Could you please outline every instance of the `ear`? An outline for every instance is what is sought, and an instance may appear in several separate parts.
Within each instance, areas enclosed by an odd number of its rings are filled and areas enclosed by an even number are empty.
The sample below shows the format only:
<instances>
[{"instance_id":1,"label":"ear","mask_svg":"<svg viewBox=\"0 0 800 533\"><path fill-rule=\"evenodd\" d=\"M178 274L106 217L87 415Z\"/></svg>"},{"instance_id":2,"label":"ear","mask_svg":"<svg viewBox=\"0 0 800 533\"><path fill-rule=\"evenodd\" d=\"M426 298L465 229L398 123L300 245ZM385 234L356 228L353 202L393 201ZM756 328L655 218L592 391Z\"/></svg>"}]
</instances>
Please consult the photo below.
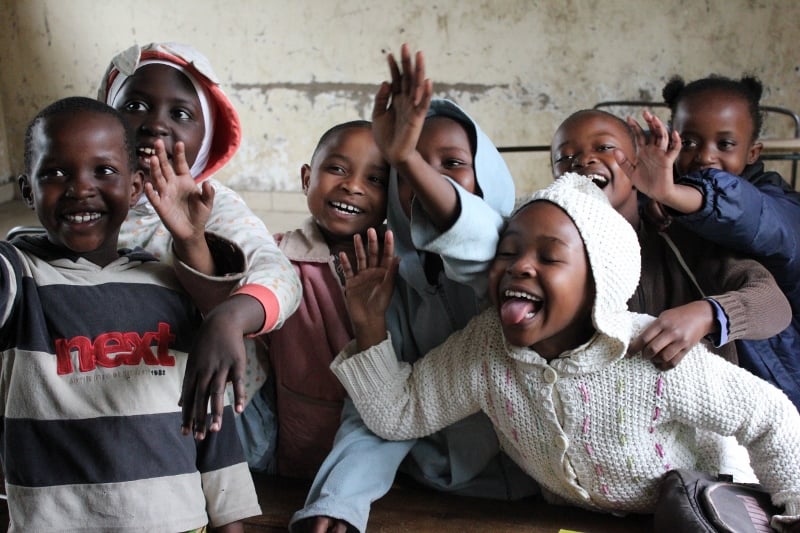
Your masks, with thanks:
<instances>
[{"instance_id":1,"label":"ear","mask_svg":"<svg viewBox=\"0 0 800 533\"><path fill-rule=\"evenodd\" d=\"M142 170L137 170L131 174L131 196L130 200L129 207L135 206L143 192L144 182L144 174Z\"/></svg>"},{"instance_id":2,"label":"ear","mask_svg":"<svg viewBox=\"0 0 800 533\"><path fill-rule=\"evenodd\" d=\"M759 158L763 148L763 144L759 141L752 143L748 151L746 163L749 165L755 163Z\"/></svg>"},{"instance_id":3,"label":"ear","mask_svg":"<svg viewBox=\"0 0 800 533\"><path fill-rule=\"evenodd\" d=\"M302 189L307 196L310 184L311 174L311 168L309 164L303 164L300 170Z\"/></svg>"},{"instance_id":4,"label":"ear","mask_svg":"<svg viewBox=\"0 0 800 533\"><path fill-rule=\"evenodd\" d=\"M35 209L34 205L33 190L29 180L29 177L25 174L20 174L17 179L19 188L21 192L21 195L27 206L31 209Z\"/></svg>"}]
</instances>

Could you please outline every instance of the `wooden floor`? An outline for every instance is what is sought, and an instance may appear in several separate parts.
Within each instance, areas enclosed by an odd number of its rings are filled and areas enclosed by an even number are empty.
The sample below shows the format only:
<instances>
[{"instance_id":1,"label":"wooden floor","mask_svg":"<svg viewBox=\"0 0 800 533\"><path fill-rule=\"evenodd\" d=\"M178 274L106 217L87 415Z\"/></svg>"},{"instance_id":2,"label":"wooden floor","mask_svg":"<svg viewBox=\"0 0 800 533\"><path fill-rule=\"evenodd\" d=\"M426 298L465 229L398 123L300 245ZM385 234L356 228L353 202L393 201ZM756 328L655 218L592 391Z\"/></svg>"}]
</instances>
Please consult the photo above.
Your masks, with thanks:
<instances>
[{"instance_id":1,"label":"wooden floor","mask_svg":"<svg viewBox=\"0 0 800 533\"><path fill-rule=\"evenodd\" d=\"M651 516L634 515L622 518L572 508L549 505L538 499L531 499L515 502L502 502L448 495L409 485L395 485L389 494L372 505L367 533L435 532L440 533L470 532L515 533L557 533L561 531L616 533L648 532L652 530ZM302 507L308 487L307 483L272 477L254 476L263 514L245 521L245 532L286 532L289 520L294 512Z\"/></svg>"},{"instance_id":2,"label":"wooden floor","mask_svg":"<svg viewBox=\"0 0 800 533\"><path fill-rule=\"evenodd\" d=\"M452 496L409 485L396 485L387 495L372 506L367 533L387 533L434 532L438 533L475 532L510 533L557 533L561 532L602 533L645 533L652 530L651 516L633 515L623 519L573 508L552 506L535 499L513 502L504 502ZM255 475L255 481L263 514L246 520L244 530L249 533L286 533L291 515L302 507L308 487L307 482ZM4 532L8 527L8 512L5 500L0 500L0 527Z\"/></svg>"}]
</instances>

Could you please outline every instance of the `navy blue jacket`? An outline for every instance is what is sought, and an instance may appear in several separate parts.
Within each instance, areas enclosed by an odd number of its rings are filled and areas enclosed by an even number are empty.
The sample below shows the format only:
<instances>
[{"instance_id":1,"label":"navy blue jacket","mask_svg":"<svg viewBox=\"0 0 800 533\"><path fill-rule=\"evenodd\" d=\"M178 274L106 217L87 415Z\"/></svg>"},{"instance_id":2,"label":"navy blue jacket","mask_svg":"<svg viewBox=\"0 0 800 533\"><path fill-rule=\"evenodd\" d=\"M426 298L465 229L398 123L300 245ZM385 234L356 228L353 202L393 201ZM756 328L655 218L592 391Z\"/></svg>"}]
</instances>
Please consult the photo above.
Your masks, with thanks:
<instances>
[{"instance_id":1,"label":"navy blue jacket","mask_svg":"<svg viewBox=\"0 0 800 533\"><path fill-rule=\"evenodd\" d=\"M682 177L678 183L693 185L703 192L704 200L700 211L687 215L673 214L674 220L707 239L750 256L759 261L770 271L790 302L792 309L792 321L788 328L774 337L764 340L736 340L740 365L782 389L800 411L800 195L777 173L764 170L762 162L747 166L741 177L716 169L708 169Z\"/></svg>"}]
</instances>

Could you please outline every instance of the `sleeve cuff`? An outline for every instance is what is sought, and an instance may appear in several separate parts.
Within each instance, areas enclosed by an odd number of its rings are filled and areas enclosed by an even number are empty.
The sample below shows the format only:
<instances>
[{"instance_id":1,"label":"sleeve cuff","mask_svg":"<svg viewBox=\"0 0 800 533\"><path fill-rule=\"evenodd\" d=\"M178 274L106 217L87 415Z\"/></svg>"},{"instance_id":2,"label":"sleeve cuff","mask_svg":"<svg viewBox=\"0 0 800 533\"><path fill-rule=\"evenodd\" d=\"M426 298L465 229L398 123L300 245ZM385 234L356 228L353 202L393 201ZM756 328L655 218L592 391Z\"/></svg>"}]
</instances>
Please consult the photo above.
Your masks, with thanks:
<instances>
[{"instance_id":1,"label":"sleeve cuff","mask_svg":"<svg viewBox=\"0 0 800 533\"><path fill-rule=\"evenodd\" d=\"M236 290L233 294L244 294L253 297L261 303L265 313L265 320L261 329L254 333L249 334L248 337L254 337L271 331L277 322L279 316L280 304L277 297L274 292L262 285L252 284L247 284Z\"/></svg>"}]
</instances>

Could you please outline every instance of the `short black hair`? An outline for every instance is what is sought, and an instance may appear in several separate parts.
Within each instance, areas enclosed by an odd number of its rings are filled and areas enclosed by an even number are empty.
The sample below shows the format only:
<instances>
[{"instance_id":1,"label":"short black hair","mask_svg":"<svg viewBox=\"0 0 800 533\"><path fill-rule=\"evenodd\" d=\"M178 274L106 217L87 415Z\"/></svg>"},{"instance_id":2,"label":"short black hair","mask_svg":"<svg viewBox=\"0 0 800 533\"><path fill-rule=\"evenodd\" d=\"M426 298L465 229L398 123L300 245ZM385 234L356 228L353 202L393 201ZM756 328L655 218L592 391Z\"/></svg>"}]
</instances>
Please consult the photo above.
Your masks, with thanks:
<instances>
[{"instance_id":1,"label":"short black hair","mask_svg":"<svg viewBox=\"0 0 800 533\"><path fill-rule=\"evenodd\" d=\"M132 129L123 118L119 111L108 105L95 99L79 96L74 96L57 100L38 112L28 125L26 130L24 144L24 157L25 173L31 174L33 162L32 146L33 142L33 132L38 123L53 117L86 112L90 113L105 114L114 117L123 129L125 149L128 155L129 169L132 172L136 170L138 165L135 144L135 134Z\"/></svg>"},{"instance_id":2,"label":"short black hair","mask_svg":"<svg viewBox=\"0 0 800 533\"><path fill-rule=\"evenodd\" d=\"M562 121L562 125L574 119L587 115L599 115L610 119L617 122L628 134L632 143L635 152L638 151L635 132L628 122L617 115L604 110L593 108L588 108L579 110L569 115L566 119Z\"/></svg>"},{"instance_id":3,"label":"short black hair","mask_svg":"<svg viewBox=\"0 0 800 533\"><path fill-rule=\"evenodd\" d=\"M311 159L312 162L322 147L333 137L338 133L344 130L352 128L357 128L372 129L372 122L365 120L353 120L335 125L324 132L319 139L313 152Z\"/></svg>"},{"instance_id":4,"label":"short black hair","mask_svg":"<svg viewBox=\"0 0 800 533\"><path fill-rule=\"evenodd\" d=\"M679 76L673 76L663 88L662 95L671 112L671 121L674 120L675 113L678 105L682 99L707 91L717 90L726 92L743 98L747 103L753 126L753 141L759 137L763 124L763 115L760 110L760 101L763 91L763 86L760 80L755 76L745 75L739 81L716 74L712 74L706 77L687 83Z\"/></svg>"}]
</instances>

